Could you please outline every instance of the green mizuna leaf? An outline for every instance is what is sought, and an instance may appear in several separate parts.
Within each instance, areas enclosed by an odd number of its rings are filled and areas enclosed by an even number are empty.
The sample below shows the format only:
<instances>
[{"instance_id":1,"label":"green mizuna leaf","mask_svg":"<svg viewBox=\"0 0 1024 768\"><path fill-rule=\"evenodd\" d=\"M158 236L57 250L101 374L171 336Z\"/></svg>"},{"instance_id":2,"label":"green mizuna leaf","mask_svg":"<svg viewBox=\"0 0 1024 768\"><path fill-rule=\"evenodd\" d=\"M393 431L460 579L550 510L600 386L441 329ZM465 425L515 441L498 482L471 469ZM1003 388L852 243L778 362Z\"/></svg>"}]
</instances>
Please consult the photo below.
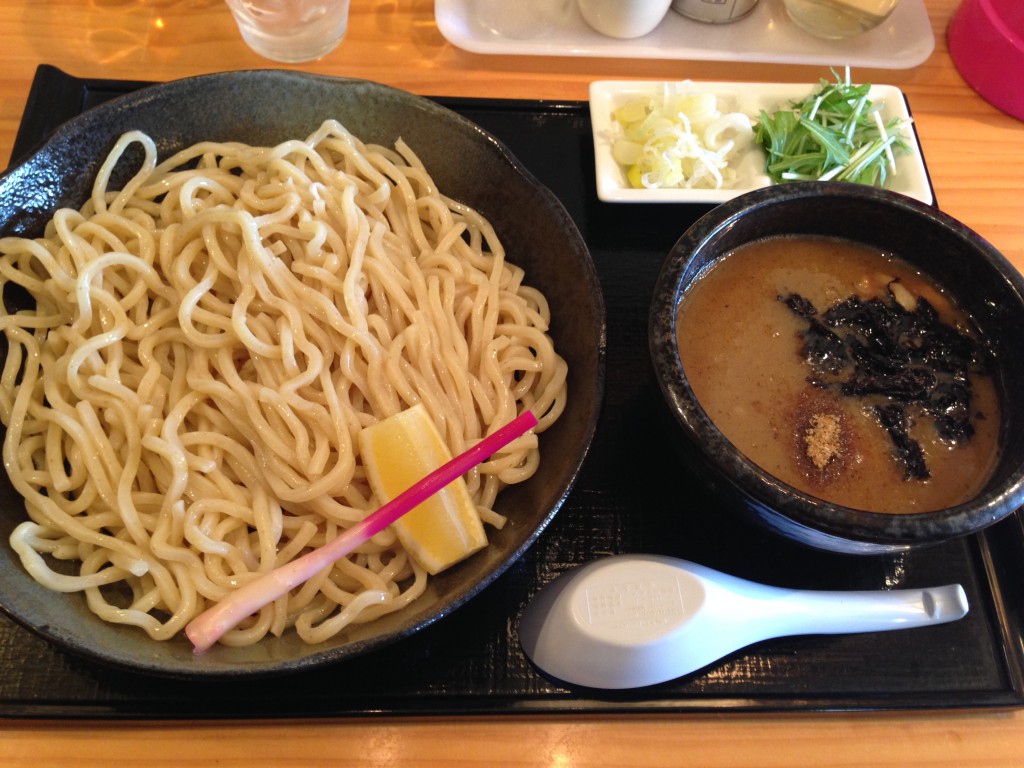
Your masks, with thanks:
<instances>
[{"instance_id":1,"label":"green mizuna leaf","mask_svg":"<svg viewBox=\"0 0 1024 768\"><path fill-rule=\"evenodd\" d=\"M892 173L893 152L906 149L906 143L900 136L901 120L895 119L884 125L878 115L878 109L869 98L871 84L851 84L848 69L844 79L836 74L835 84L822 79L819 90L807 98L770 114L762 109L755 130L755 139L767 153L766 172L776 182L835 179L881 186Z\"/></svg>"}]
</instances>

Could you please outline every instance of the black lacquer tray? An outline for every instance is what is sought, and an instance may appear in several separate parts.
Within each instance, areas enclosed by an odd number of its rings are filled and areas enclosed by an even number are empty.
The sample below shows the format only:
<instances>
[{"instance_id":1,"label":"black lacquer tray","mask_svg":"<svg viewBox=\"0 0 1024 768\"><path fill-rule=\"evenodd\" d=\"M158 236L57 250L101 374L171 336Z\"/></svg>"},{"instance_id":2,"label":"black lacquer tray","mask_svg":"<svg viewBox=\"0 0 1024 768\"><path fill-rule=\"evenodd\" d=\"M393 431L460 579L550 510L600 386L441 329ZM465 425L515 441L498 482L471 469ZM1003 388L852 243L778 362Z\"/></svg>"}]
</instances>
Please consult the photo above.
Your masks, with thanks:
<instances>
[{"instance_id":1,"label":"black lacquer tray","mask_svg":"<svg viewBox=\"0 0 1024 768\"><path fill-rule=\"evenodd\" d=\"M527 555L467 605L407 640L368 655L312 673L241 683L174 681L109 669L65 654L0 615L0 716L64 718L277 718L376 715L774 711L1013 708L1024 705L1024 528L1019 513L980 535L907 555L856 557L814 552L768 536L730 517L676 464L659 422L658 395L647 357L646 329L648 298L665 252L707 206L603 204L595 196L590 119L585 102L438 99L496 135L565 203L592 251L605 291L608 330L606 399L596 439L576 487L553 522ZM962 583L970 600L971 612L960 622L926 629L858 635L785 638L757 644L689 677L638 691L610 693L569 689L546 679L528 664L517 644L517 622L528 599L559 572L594 558L618 552L649 552L683 557L748 578L789 587L824 589L878 589ZM42 65L33 83L12 159L16 163L61 122L94 105L139 87L142 83L79 79Z\"/></svg>"}]
</instances>

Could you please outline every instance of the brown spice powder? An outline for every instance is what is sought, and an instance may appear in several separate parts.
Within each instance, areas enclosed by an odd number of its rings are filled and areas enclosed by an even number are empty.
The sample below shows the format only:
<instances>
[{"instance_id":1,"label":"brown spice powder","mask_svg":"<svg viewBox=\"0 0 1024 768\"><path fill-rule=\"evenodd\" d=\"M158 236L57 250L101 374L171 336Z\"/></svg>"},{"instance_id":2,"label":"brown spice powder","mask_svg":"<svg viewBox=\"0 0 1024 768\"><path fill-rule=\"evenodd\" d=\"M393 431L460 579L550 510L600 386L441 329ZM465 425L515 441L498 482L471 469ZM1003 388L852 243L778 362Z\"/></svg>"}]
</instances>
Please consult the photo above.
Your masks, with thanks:
<instances>
[{"instance_id":1,"label":"brown spice powder","mask_svg":"<svg viewBox=\"0 0 1024 768\"><path fill-rule=\"evenodd\" d=\"M836 414L819 413L811 416L809 420L809 424L804 434L807 456L819 471L823 471L830 462L840 455L842 444L842 431L840 419Z\"/></svg>"}]
</instances>

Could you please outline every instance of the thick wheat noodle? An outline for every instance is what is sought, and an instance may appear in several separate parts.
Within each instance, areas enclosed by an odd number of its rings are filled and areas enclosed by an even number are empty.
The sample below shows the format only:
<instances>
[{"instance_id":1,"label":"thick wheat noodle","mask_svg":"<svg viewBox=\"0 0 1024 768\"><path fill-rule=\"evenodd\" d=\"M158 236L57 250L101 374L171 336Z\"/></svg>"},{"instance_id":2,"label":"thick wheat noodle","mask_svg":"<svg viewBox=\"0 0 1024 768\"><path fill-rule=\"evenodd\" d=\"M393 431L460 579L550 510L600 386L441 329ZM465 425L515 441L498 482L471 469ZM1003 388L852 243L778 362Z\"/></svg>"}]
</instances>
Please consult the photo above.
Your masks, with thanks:
<instances>
[{"instance_id":1,"label":"thick wheat noodle","mask_svg":"<svg viewBox=\"0 0 1024 768\"><path fill-rule=\"evenodd\" d=\"M423 402L455 455L528 408L536 412L540 433L558 418L565 404L567 367L548 337L549 310L542 293L523 284L523 271L508 263L491 225L476 212L443 196L411 150L400 141L392 148L365 145L331 120L310 137L263 149L236 143L200 143L159 162L153 140L137 131L123 135L105 161L83 209L57 211L41 239L0 239L0 281L8 305L27 292L35 307L0 314L9 349L0 380L0 417L8 428L2 456L29 515L11 536L11 544L34 579L56 591L84 593L90 609L107 621L139 626L155 639L171 638L195 615L251 579L331 539L377 507L358 456L358 431L415 403ZM401 608L422 594L427 578L388 530L224 637L224 643L243 646L292 627L308 642L323 642L353 622L366 622ZM493 505L501 487L531 477L539 462L536 435L526 435L470 473L466 480L485 522L503 524ZM141 168L117 191L110 182L129 147L142 147Z\"/></svg>"}]
</instances>

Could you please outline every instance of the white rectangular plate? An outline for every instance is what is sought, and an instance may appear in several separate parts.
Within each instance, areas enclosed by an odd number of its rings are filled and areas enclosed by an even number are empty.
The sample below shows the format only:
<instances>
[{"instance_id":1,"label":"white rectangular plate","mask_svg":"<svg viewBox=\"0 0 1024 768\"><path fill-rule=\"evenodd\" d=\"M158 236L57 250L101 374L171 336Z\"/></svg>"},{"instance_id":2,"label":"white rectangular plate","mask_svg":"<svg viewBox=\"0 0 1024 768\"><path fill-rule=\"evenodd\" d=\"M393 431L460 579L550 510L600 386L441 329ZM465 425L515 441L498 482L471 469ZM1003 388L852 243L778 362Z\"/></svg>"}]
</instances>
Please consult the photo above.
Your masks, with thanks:
<instances>
[{"instance_id":1,"label":"white rectangular plate","mask_svg":"<svg viewBox=\"0 0 1024 768\"><path fill-rule=\"evenodd\" d=\"M727 82L597 81L590 84L589 103L594 137L597 195L601 201L623 203L720 203L762 185L752 182L730 189L635 189L626 185L624 170L613 160L611 147L618 130L611 113L628 100L645 94L662 93L666 87L692 93L715 93L721 113L740 111L753 118L763 109L768 113L809 95L819 88L820 84L776 84ZM902 132L909 151L895 154L896 172L887 179L886 188L929 204L933 203L933 196L917 137L912 125L907 124ZM873 85L870 91L871 102L881 105L881 116L886 123L897 117L908 120L910 116L905 98L899 89L890 85ZM736 161L748 168L763 168L764 154L758 147L750 151L758 154Z\"/></svg>"},{"instance_id":2,"label":"white rectangular plate","mask_svg":"<svg viewBox=\"0 0 1024 768\"><path fill-rule=\"evenodd\" d=\"M689 19L671 10L659 26L645 37L624 40L605 36L592 29L584 20L575 3L565 25L541 37L530 39L514 39L497 34L484 27L473 15L474 0L435 0L435 18L442 35L456 46L472 52L488 54L729 61L744 61L899 69L912 68L924 62L933 51L935 42L931 24L923 0L903 0L886 22L873 30L847 40L826 40L815 37L798 28L788 17L780 0L761 0L748 16L731 23L709 24Z\"/></svg>"}]
</instances>

